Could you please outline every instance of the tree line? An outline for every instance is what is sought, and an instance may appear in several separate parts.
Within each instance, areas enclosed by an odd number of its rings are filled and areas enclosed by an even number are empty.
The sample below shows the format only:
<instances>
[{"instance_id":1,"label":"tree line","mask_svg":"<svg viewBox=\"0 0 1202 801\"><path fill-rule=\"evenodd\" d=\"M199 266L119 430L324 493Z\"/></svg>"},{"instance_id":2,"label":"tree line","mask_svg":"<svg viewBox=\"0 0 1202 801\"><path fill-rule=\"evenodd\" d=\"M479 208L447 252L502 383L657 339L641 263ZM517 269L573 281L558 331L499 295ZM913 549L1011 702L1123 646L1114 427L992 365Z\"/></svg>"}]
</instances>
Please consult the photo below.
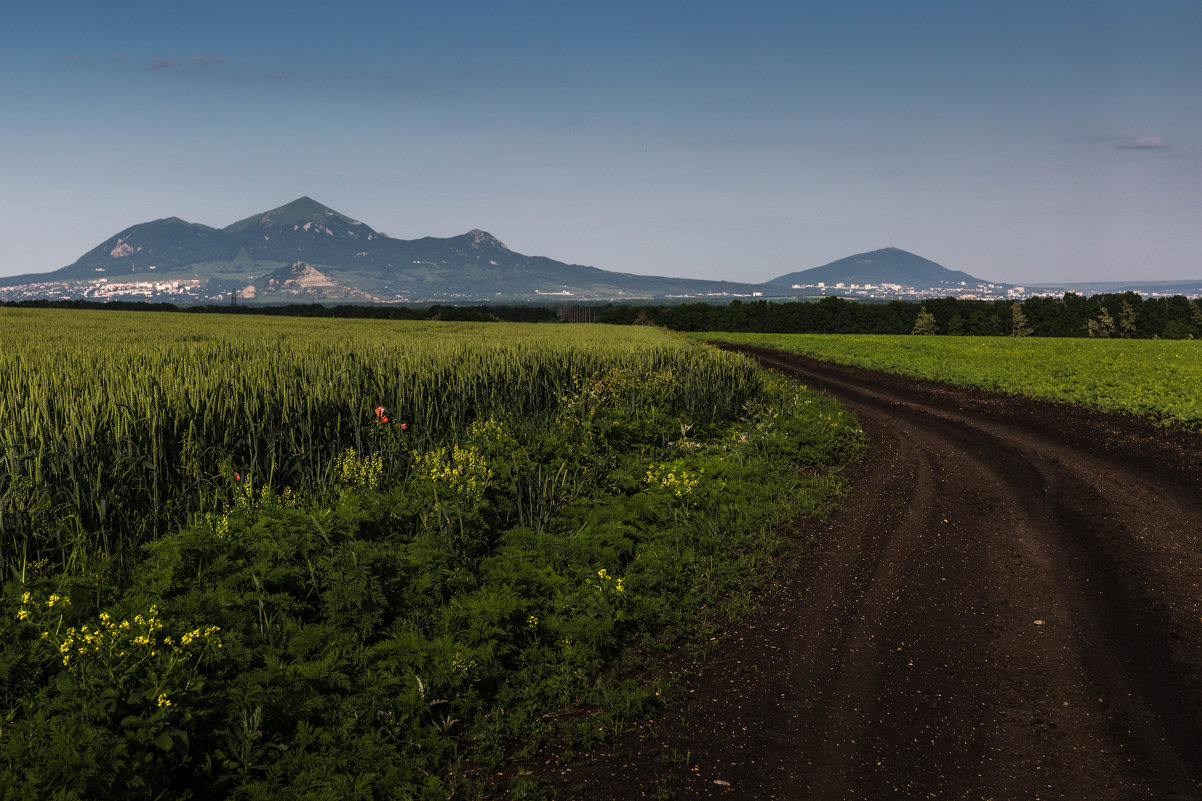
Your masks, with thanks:
<instances>
[{"instance_id":1,"label":"tree line","mask_svg":"<svg viewBox=\"0 0 1202 801\"><path fill-rule=\"evenodd\" d=\"M717 331L779 333L832 333L1202 339L1202 299L1191 300L1183 296L1144 298L1133 292L1085 296L1069 293L1057 298L1033 297L1023 301L938 299L868 303L827 297L815 302L733 301L726 305L706 303L651 305L585 305L559 308L534 304L502 305L489 304L412 306L292 304L275 306L179 305L140 301L33 300L0 303L7 307L101 309L135 311L164 311L207 314L235 314L472 322L504 321L517 322L592 321L611 324L649 324L681 331Z\"/></svg>"},{"instance_id":2,"label":"tree line","mask_svg":"<svg viewBox=\"0 0 1202 801\"><path fill-rule=\"evenodd\" d=\"M780 333L917 334L952 335L1202 339L1202 299L1192 301L1184 296L1144 298L1133 292L1085 296L1069 293L1057 298L1034 297L1023 300L962 300L950 297L916 302L898 300L885 303L862 303L829 296L815 302L733 301L725 306L706 303L671 305L611 306L600 313L597 322L613 324L651 324L681 331L714 331Z\"/></svg>"}]
</instances>

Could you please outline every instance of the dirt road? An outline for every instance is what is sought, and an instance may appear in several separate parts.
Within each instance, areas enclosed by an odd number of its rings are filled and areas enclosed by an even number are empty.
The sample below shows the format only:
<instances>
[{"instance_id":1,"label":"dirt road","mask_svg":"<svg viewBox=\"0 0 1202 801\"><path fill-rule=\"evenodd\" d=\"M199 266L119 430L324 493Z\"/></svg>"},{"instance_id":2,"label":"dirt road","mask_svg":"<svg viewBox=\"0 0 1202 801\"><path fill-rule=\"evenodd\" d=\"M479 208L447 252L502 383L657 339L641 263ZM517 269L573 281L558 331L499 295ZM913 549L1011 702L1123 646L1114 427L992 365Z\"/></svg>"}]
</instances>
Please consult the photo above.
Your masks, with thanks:
<instances>
[{"instance_id":1,"label":"dirt road","mask_svg":"<svg viewBox=\"0 0 1202 801\"><path fill-rule=\"evenodd\" d=\"M718 652L684 683L688 702L605 748L565 765L551 765L559 797L606 799L650 797L752 799L1196 799L1202 791L1202 436L1163 431L1125 418L835 366L761 349L739 348L841 401L856 415L868 435L871 453L853 474L853 491L833 518L798 533L819 538L819 553L783 574L762 615L721 636Z\"/></svg>"}]
</instances>

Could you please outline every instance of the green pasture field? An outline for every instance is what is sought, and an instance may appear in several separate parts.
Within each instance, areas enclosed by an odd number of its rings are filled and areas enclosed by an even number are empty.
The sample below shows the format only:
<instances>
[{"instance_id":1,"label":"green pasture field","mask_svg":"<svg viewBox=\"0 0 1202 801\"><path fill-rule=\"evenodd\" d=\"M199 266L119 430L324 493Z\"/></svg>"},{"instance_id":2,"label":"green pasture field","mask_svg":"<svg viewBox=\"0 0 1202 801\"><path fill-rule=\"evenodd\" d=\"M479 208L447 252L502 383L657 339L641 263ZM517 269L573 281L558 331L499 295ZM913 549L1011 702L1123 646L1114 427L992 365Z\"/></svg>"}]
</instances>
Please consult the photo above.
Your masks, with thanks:
<instances>
[{"instance_id":1,"label":"green pasture field","mask_svg":"<svg viewBox=\"0 0 1202 801\"><path fill-rule=\"evenodd\" d=\"M1099 409L1150 418L1160 424L1194 430L1202 428L1202 341L923 336L703 333L689 334L699 339L771 347L823 360L966 386L1094 407Z\"/></svg>"},{"instance_id":2,"label":"green pasture field","mask_svg":"<svg viewBox=\"0 0 1202 801\"><path fill-rule=\"evenodd\" d=\"M863 432L832 401L758 369L750 359L655 329L576 325L455 324L0 309L0 643L0 798L474 798L490 792L537 795L537 782L519 770L509 788L489 787L500 768L531 757L540 746L583 749L671 701L664 665L678 647L707 641L714 625L750 610L784 551L780 523L824 512L843 486L839 468L863 450Z\"/></svg>"}]
</instances>

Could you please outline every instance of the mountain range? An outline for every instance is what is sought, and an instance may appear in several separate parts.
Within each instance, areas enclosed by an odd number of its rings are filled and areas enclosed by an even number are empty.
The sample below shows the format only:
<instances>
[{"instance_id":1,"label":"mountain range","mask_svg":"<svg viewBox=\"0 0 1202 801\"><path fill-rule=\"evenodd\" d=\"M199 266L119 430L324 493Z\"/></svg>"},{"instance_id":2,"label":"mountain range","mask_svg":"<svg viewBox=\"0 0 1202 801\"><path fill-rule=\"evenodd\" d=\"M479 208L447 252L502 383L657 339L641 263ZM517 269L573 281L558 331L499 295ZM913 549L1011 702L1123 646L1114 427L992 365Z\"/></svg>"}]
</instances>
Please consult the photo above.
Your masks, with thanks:
<instances>
[{"instance_id":1,"label":"mountain range","mask_svg":"<svg viewBox=\"0 0 1202 801\"><path fill-rule=\"evenodd\" d=\"M478 229L450 238L425 237L408 241L391 237L304 196L288 204L246 218L220 229L171 217L131 226L84 254L72 264L52 272L0 278L0 301L40 298L147 299L189 303L224 302L231 298L258 303L436 303L553 301L564 302L680 298L718 300L740 297L788 298L833 295L856 298L1011 297L1041 291L988 282L894 247L853 255L819 267L785 274L761 284L651 276L616 272L517 253L489 233ZM1149 294L1201 294L1202 281L1156 285ZM1093 289L1091 285L1051 285L1045 294ZM1116 284L1100 291L1122 291Z\"/></svg>"},{"instance_id":2,"label":"mountain range","mask_svg":"<svg viewBox=\"0 0 1202 801\"><path fill-rule=\"evenodd\" d=\"M493 300L508 301L545 298L606 299L751 294L756 288L749 284L627 274L515 253L489 233L478 229L450 238L427 237L411 240L391 238L306 196L282 206L218 229L172 217L129 227L81 256L76 262L51 273L0 278L0 286L86 281L105 285L177 282L199 286L207 296L237 292L241 298L263 302L323 301L398 302Z\"/></svg>"}]
</instances>

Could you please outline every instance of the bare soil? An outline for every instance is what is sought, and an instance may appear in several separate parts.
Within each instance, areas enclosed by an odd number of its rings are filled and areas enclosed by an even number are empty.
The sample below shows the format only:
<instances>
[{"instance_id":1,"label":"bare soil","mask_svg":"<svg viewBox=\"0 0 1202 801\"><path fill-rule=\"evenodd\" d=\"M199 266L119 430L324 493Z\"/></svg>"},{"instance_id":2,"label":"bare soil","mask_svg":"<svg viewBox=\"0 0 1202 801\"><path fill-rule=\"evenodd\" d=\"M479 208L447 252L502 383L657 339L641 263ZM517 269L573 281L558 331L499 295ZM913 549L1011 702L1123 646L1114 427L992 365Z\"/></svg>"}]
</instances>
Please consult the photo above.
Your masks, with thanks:
<instances>
[{"instance_id":1,"label":"bare soil","mask_svg":"<svg viewBox=\"0 0 1202 801\"><path fill-rule=\"evenodd\" d=\"M798 524L798 548L817 537L818 550L783 570L757 616L723 631L709 657L682 667L685 702L607 744L564 763L547 754L537 764L558 798L799 799L1202 799L1202 435L1160 429L1136 419L834 365L765 349L737 348L841 401L854 413L869 437L870 453L851 473L852 491L829 520Z\"/></svg>"}]
</instances>

